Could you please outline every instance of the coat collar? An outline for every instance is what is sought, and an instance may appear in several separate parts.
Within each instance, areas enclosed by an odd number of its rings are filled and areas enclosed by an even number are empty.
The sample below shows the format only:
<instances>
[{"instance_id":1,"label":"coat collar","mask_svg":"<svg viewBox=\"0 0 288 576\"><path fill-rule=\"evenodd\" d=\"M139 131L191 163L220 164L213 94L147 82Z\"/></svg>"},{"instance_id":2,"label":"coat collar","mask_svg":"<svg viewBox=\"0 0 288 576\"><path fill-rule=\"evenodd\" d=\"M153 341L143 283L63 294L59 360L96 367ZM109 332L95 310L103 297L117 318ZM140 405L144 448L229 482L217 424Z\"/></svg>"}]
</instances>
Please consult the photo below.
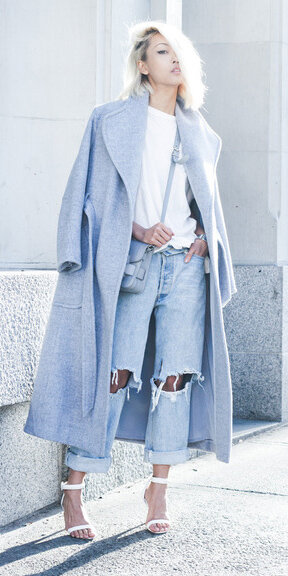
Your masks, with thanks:
<instances>
[{"instance_id":1,"label":"coat collar","mask_svg":"<svg viewBox=\"0 0 288 576\"><path fill-rule=\"evenodd\" d=\"M109 154L126 187L132 207L134 206L141 170L142 155L145 139L148 111L149 93L147 89L142 95L132 95L125 100L120 102L121 106L103 116L102 133ZM199 111L195 112L190 109L184 109L184 99L178 94L176 101L175 114L181 140L183 154L188 154L189 158L183 165L198 205L201 211L210 208L214 189L214 175L221 148L221 139L207 123Z\"/></svg>"}]
</instances>

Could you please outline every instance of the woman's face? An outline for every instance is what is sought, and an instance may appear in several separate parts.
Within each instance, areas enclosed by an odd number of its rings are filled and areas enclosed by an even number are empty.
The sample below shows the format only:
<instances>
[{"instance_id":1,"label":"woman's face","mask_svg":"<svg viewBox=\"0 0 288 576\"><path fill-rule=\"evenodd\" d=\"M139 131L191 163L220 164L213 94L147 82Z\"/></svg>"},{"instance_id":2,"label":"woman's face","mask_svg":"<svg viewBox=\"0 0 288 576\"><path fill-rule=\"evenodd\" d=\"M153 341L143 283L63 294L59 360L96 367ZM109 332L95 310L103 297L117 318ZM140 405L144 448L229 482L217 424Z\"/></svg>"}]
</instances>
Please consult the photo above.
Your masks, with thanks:
<instances>
[{"instance_id":1,"label":"woman's face","mask_svg":"<svg viewBox=\"0 0 288 576\"><path fill-rule=\"evenodd\" d=\"M153 88L158 85L173 86L177 86L183 82L183 79L177 56L165 37L159 33L158 33L151 37L149 46L147 50L147 58L145 62L141 60L138 61L138 68L140 72L146 75Z\"/></svg>"}]
</instances>

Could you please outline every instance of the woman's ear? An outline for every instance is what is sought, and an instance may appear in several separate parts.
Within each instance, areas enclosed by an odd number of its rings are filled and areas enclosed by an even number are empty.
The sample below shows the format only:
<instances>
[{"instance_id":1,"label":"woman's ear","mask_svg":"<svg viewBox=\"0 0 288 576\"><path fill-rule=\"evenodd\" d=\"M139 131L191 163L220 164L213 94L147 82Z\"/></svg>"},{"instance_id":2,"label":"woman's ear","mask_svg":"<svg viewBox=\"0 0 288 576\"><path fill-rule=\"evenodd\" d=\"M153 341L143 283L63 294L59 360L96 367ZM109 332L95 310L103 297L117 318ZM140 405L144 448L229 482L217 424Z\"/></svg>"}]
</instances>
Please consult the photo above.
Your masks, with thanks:
<instances>
[{"instance_id":1,"label":"woman's ear","mask_svg":"<svg viewBox=\"0 0 288 576\"><path fill-rule=\"evenodd\" d=\"M147 75L148 73L147 69L144 62L141 60L140 59L137 63L137 66L140 73L143 74Z\"/></svg>"}]
</instances>

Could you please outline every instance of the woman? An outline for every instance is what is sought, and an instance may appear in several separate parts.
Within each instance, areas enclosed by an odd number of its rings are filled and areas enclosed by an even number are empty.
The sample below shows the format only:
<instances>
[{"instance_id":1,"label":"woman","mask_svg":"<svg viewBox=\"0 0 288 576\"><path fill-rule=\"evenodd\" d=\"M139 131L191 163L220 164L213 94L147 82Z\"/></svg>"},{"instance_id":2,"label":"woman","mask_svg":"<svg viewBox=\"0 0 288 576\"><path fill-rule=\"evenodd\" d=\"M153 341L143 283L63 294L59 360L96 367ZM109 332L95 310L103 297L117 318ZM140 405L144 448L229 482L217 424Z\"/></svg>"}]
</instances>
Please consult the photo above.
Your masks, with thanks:
<instances>
[{"instance_id":1,"label":"woman","mask_svg":"<svg viewBox=\"0 0 288 576\"><path fill-rule=\"evenodd\" d=\"M200 114L205 88L202 82L201 61L190 40L176 28L161 22L147 21L132 26L124 89L118 100L95 107L91 115L63 197L58 225L57 248L57 268L59 276L44 340L28 418L24 429L27 433L68 444L66 463L69 468L68 482L61 484L66 529L72 537L93 539L96 532L83 510L81 496L84 476L88 472L107 472L111 464L111 451L114 438L145 443L144 460L153 465L153 474L143 496L148 508L146 527L153 533L164 533L170 528L165 497L170 466L189 460L189 447L215 452L219 460L229 463L232 431L232 397L229 364L223 321L222 309L236 290L230 253L217 182L216 169L222 141ZM140 294L124 293L120 289L132 235L137 239L155 246L144 291ZM173 179L165 222L159 221L177 126L180 134L181 145ZM149 378L151 386L141 386Z\"/></svg>"}]
</instances>

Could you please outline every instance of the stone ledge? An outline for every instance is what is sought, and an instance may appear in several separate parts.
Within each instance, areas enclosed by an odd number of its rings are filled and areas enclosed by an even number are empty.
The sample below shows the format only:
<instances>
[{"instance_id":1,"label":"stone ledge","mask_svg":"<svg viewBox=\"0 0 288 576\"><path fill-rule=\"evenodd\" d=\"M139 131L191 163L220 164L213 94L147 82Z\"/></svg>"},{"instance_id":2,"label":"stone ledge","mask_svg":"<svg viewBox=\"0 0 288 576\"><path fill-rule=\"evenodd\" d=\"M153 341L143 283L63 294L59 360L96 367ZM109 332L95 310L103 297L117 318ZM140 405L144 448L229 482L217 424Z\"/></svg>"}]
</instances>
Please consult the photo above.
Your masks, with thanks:
<instances>
[{"instance_id":1,"label":"stone ledge","mask_svg":"<svg viewBox=\"0 0 288 576\"><path fill-rule=\"evenodd\" d=\"M33 378L36 370L47 321L57 280L57 272L39 271L21 271L5 272L1 271L0 276L0 300L1 322L0 344L1 364L0 397L0 406L21 403L30 399L33 389Z\"/></svg>"},{"instance_id":2,"label":"stone ledge","mask_svg":"<svg viewBox=\"0 0 288 576\"><path fill-rule=\"evenodd\" d=\"M260 420L252 420L238 419L234 418L233 421L233 430L232 441L233 445L234 445L250 437L258 435L270 430L272 430L283 426L287 426L288 420L280 422L275 422Z\"/></svg>"}]
</instances>

